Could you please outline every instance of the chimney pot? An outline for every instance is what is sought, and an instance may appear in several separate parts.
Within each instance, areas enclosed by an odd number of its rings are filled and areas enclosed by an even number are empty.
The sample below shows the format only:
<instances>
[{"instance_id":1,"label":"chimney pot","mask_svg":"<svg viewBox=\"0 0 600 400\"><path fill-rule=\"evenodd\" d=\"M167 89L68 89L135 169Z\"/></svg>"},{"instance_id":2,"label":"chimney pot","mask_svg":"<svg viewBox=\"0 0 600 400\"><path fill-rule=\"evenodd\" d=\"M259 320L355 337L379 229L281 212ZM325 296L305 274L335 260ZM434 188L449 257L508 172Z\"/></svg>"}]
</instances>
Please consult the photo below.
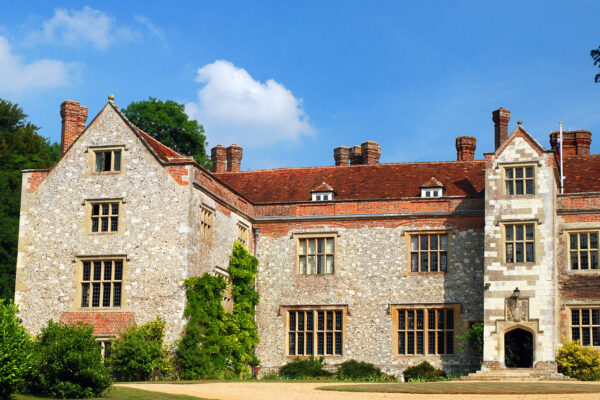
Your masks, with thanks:
<instances>
[{"instance_id":1,"label":"chimney pot","mask_svg":"<svg viewBox=\"0 0 600 400\"><path fill-rule=\"evenodd\" d=\"M341 146L339 147L334 148L334 155L335 165L338 166L346 166L349 164L350 152L350 148L348 147Z\"/></svg>"},{"instance_id":2,"label":"chimney pot","mask_svg":"<svg viewBox=\"0 0 600 400\"><path fill-rule=\"evenodd\" d=\"M510 111L502 108L500 108L492 112L492 119L494 123L495 129L495 151L506 141L508 134L508 125L510 118Z\"/></svg>"},{"instance_id":3,"label":"chimney pot","mask_svg":"<svg viewBox=\"0 0 600 400\"><path fill-rule=\"evenodd\" d=\"M216 173L222 173L226 171L226 152L227 154L226 148L220 145L216 145L218 146L212 148L211 151L212 171Z\"/></svg>"},{"instance_id":4,"label":"chimney pot","mask_svg":"<svg viewBox=\"0 0 600 400\"><path fill-rule=\"evenodd\" d=\"M379 160L381 153L381 149L378 143L373 141L366 141L361 144L362 164L368 165L372 165L379 164Z\"/></svg>"},{"instance_id":5,"label":"chimney pot","mask_svg":"<svg viewBox=\"0 0 600 400\"><path fill-rule=\"evenodd\" d=\"M588 155L590 150L591 138L591 132L584 130L578 130L576 131L563 131L563 156L576 155ZM550 140L551 148L558 153L560 150L560 146L558 140L560 134L559 130L554 132L550 133Z\"/></svg>"},{"instance_id":6,"label":"chimney pot","mask_svg":"<svg viewBox=\"0 0 600 400\"><path fill-rule=\"evenodd\" d=\"M457 161L474 161L474 155L476 147L476 138L471 136L461 136L456 138Z\"/></svg>"},{"instance_id":7,"label":"chimney pot","mask_svg":"<svg viewBox=\"0 0 600 400\"><path fill-rule=\"evenodd\" d=\"M239 172L241 169L241 163L243 152L242 147L235 144L233 144L226 149L227 167L227 172Z\"/></svg>"},{"instance_id":8,"label":"chimney pot","mask_svg":"<svg viewBox=\"0 0 600 400\"><path fill-rule=\"evenodd\" d=\"M356 146L351 147L350 152L350 165L358 165L362 164L363 158L362 160L361 146L356 145Z\"/></svg>"},{"instance_id":9,"label":"chimney pot","mask_svg":"<svg viewBox=\"0 0 600 400\"><path fill-rule=\"evenodd\" d=\"M66 100L61 104L60 113L62 122L61 131L61 154L65 153L76 139L79 137L85 128L85 123L87 119L88 112L88 108L80 106L80 103L74 101Z\"/></svg>"}]
</instances>

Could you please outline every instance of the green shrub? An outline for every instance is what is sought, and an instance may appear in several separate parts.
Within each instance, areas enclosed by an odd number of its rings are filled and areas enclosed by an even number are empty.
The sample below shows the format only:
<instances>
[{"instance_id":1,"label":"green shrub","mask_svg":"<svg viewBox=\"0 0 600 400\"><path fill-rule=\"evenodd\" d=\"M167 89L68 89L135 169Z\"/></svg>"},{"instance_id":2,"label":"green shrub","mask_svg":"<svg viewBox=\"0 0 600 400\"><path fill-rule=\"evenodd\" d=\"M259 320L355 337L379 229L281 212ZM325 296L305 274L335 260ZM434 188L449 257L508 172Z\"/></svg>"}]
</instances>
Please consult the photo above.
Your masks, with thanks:
<instances>
[{"instance_id":1,"label":"green shrub","mask_svg":"<svg viewBox=\"0 0 600 400\"><path fill-rule=\"evenodd\" d=\"M111 342L111 353L107 362L116 378L123 381L141 381L165 378L171 374L173 369L167 351L163 346L165 322L157 316L157 319L140 326L132 326L119 333L119 337Z\"/></svg>"},{"instance_id":2,"label":"green shrub","mask_svg":"<svg viewBox=\"0 0 600 400\"><path fill-rule=\"evenodd\" d=\"M31 341L25 329L20 325L20 321L17 316L18 310L16 306L11 302L6 302L0 298L0 399L9 399L14 390L24 383L24 376L30 370L31 348Z\"/></svg>"},{"instance_id":3,"label":"green shrub","mask_svg":"<svg viewBox=\"0 0 600 400\"><path fill-rule=\"evenodd\" d=\"M407 368L403 373L405 381L409 382L414 381L425 382L445 380L446 376L445 372L440 369L435 369L432 365L425 361L413 367Z\"/></svg>"},{"instance_id":4,"label":"green shrub","mask_svg":"<svg viewBox=\"0 0 600 400\"><path fill-rule=\"evenodd\" d=\"M327 377L333 375L332 373L324 369L324 357L315 358L312 356L309 358L297 358L281 367L279 371L279 376L294 379L298 379L318 377Z\"/></svg>"},{"instance_id":5,"label":"green shrub","mask_svg":"<svg viewBox=\"0 0 600 400\"><path fill-rule=\"evenodd\" d=\"M84 324L68 325L49 321L48 326L42 329L33 344L32 372L28 379L30 393L59 398L89 398L101 395L111 387L112 381L109 369L102 363L100 343L96 342L92 334L93 326Z\"/></svg>"},{"instance_id":6,"label":"green shrub","mask_svg":"<svg viewBox=\"0 0 600 400\"><path fill-rule=\"evenodd\" d=\"M578 341L566 341L558 351L556 358L559 372L573 378L584 381L594 381L600 379L600 352L589 346L581 346Z\"/></svg>"},{"instance_id":7,"label":"green shrub","mask_svg":"<svg viewBox=\"0 0 600 400\"><path fill-rule=\"evenodd\" d=\"M336 375L338 379L343 380L366 381L395 381L395 378L392 377L385 374L371 363L360 362L353 359L342 363L338 366Z\"/></svg>"},{"instance_id":8,"label":"green shrub","mask_svg":"<svg viewBox=\"0 0 600 400\"><path fill-rule=\"evenodd\" d=\"M470 348L476 355L479 365L481 365L483 358L483 344L484 340L483 329L483 324L480 320L472 324L468 331L463 334L457 336L458 339L466 342L466 346L463 345L461 345L461 350L465 350L466 347Z\"/></svg>"}]
</instances>

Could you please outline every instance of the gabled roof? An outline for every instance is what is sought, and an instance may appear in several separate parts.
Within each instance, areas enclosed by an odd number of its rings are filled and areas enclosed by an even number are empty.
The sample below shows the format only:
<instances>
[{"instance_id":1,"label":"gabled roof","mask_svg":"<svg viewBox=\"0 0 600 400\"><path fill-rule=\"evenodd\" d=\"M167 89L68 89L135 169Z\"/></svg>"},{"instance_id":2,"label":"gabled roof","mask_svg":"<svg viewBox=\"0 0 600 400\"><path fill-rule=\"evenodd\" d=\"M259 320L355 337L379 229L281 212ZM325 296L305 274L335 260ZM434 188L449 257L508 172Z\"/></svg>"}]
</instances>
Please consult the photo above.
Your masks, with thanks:
<instances>
[{"instance_id":1,"label":"gabled roof","mask_svg":"<svg viewBox=\"0 0 600 400\"><path fill-rule=\"evenodd\" d=\"M431 177L428 181L424 182L420 187L421 188L435 188L444 187L444 185L436 179L433 177Z\"/></svg>"},{"instance_id":2,"label":"gabled roof","mask_svg":"<svg viewBox=\"0 0 600 400\"><path fill-rule=\"evenodd\" d=\"M332 192L334 191L332 187L325 182L322 182L322 183L316 186L311 189L311 192Z\"/></svg>"},{"instance_id":3,"label":"gabled roof","mask_svg":"<svg viewBox=\"0 0 600 400\"><path fill-rule=\"evenodd\" d=\"M564 156L563 162L565 179L564 184L564 193L600 192L600 154L592 155L576 155Z\"/></svg>"},{"instance_id":4,"label":"gabled roof","mask_svg":"<svg viewBox=\"0 0 600 400\"><path fill-rule=\"evenodd\" d=\"M543 146L530 134L519 124L513 131L499 148L495 152L496 156L497 155L501 154L516 137L521 137L527 141L537 153L541 155L545 150Z\"/></svg>"},{"instance_id":5,"label":"gabled roof","mask_svg":"<svg viewBox=\"0 0 600 400\"><path fill-rule=\"evenodd\" d=\"M216 174L218 178L254 203L302 202L310 200L310 191L322 182L327 182L330 186L335 188L336 200L388 199L420 196L420 184L434 176L445 188L447 196L482 197L484 188L484 175L485 161L453 161L451 162L431 162L388 164L275 169L238 172L228 172Z\"/></svg>"}]
</instances>

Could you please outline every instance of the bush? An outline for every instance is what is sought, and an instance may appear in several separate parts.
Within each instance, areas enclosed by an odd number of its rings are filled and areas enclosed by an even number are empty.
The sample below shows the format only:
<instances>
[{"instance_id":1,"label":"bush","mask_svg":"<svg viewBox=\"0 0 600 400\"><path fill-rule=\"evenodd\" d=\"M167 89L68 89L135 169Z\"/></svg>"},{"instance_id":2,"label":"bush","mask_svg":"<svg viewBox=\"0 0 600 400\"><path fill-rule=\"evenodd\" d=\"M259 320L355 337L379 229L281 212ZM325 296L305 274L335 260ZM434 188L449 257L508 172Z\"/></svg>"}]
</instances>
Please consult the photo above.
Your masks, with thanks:
<instances>
[{"instance_id":1,"label":"bush","mask_svg":"<svg viewBox=\"0 0 600 400\"><path fill-rule=\"evenodd\" d=\"M406 382L415 381L420 381L425 382L445 380L446 376L445 372L440 369L435 369L432 365L425 361L413 367L407 368L403 373L404 378Z\"/></svg>"},{"instance_id":2,"label":"bush","mask_svg":"<svg viewBox=\"0 0 600 400\"><path fill-rule=\"evenodd\" d=\"M394 381L394 378L385 374L371 363L361 362L352 359L339 365L337 371L337 378L341 380L376 381Z\"/></svg>"},{"instance_id":3,"label":"bush","mask_svg":"<svg viewBox=\"0 0 600 400\"><path fill-rule=\"evenodd\" d=\"M559 350L556 357L556 361L558 366L558 372L573 378L584 381L594 381L600 379L600 352L592 347L586 346L581 346L578 341L566 341Z\"/></svg>"},{"instance_id":4,"label":"bush","mask_svg":"<svg viewBox=\"0 0 600 400\"><path fill-rule=\"evenodd\" d=\"M160 317L141 326L132 326L120 333L119 337L111 342L111 353L107 362L116 378L123 381L144 381L153 378L164 378L169 376L173 369L167 351L163 346L165 322Z\"/></svg>"},{"instance_id":5,"label":"bush","mask_svg":"<svg viewBox=\"0 0 600 400\"><path fill-rule=\"evenodd\" d=\"M33 345L33 357L31 374L28 379L29 386L28 390L33 393L55 398L89 398L101 395L111 387L112 381L108 367L102 364L100 343L96 342L92 334L93 326L84 324L70 325L49 321L48 326L41 331Z\"/></svg>"},{"instance_id":6,"label":"bush","mask_svg":"<svg viewBox=\"0 0 600 400\"><path fill-rule=\"evenodd\" d=\"M465 347L468 347L476 354L479 365L481 365L483 358L483 344L484 340L483 329L483 323L480 321L478 321L473 323L466 333L462 335L458 335L457 338L466 342L466 346L461 345L461 350L465 350Z\"/></svg>"},{"instance_id":7,"label":"bush","mask_svg":"<svg viewBox=\"0 0 600 400\"><path fill-rule=\"evenodd\" d=\"M11 302L6 302L0 298L0 399L9 399L16 388L23 384L24 380L24 375L30 370L31 348L31 341L24 328L20 325L20 321L17 316L18 308Z\"/></svg>"},{"instance_id":8,"label":"bush","mask_svg":"<svg viewBox=\"0 0 600 400\"><path fill-rule=\"evenodd\" d=\"M324 357L315 358L312 356L309 358L297 358L281 367L279 371L279 376L293 379L297 379L319 377L325 377L333 375L332 373L324 369Z\"/></svg>"}]
</instances>

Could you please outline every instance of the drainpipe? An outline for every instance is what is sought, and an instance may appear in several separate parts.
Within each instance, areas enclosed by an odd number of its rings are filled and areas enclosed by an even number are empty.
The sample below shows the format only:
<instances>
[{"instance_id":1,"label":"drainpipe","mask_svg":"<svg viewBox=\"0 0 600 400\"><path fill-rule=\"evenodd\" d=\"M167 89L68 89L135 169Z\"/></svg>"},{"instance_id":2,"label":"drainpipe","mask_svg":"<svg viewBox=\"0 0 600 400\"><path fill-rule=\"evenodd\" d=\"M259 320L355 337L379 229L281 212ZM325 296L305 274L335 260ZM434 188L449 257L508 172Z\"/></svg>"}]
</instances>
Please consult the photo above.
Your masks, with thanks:
<instances>
[{"instance_id":1,"label":"drainpipe","mask_svg":"<svg viewBox=\"0 0 600 400\"><path fill-rule=\"evenodd\" d=\"M255 258L257 258L258 250L258 241L259 237L260 227L253 227L253 241L254 239L253 254ZM256 314L257 308L255 304L254 309L254 320L256 326L257 324L257 318ZM256 366L252 366L252 377L256 378ZM255 274L254 283L255 290L257 290L257 277ZM253 348L254 352L255 350L255 345Z\"/></svg>"}]
</instances>

